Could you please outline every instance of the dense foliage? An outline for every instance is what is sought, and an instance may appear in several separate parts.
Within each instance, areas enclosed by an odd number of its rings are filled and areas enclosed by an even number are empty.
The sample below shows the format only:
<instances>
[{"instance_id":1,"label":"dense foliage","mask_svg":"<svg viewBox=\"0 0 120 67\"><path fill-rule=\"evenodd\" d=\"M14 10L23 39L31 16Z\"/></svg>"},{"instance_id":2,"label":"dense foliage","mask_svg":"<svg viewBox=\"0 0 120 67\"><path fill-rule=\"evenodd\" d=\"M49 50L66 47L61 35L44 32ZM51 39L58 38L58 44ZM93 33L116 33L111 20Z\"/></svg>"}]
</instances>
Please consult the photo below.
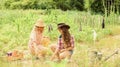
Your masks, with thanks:
<instances>
[{"instance_id":1,"label":"dense foliage","mask_svg":"<svg viewBox=\"0 0 120 67\"><path fill-rule=\"evenodd\" d=\"M120 11L120 0L5 0L3 1L1 0L1 3L0 8L3 9L60 9L65 11L68 10L73 10L88 11L96 12L99 13L97 12L102 13L106 13L104 12L111 13L109 12L113 11L117 13L119 13Z\"/></svg>"}]
</instances>

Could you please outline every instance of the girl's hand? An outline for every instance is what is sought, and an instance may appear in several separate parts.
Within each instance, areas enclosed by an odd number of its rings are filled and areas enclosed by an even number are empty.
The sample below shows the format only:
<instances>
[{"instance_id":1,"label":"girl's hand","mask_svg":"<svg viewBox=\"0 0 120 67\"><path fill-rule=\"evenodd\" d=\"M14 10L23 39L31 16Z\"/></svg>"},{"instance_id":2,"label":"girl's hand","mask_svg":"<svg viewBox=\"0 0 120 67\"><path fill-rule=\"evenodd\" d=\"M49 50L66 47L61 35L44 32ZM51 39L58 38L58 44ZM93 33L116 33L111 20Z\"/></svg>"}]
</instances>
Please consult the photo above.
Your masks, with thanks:
<instances>
[{"instance_id":1,"label":"girl's hand","mask_svg":"<svg viewBox=\"0 0 120 67\"><path fill-rule=\"evenodd\" d=\"M52 60L56 57L55 56L59 57L57 58L60 59L59 55L58 51L59 53L59 50L57 48L50 60Z\"/></svg>"},{"instance_id":2,"label":"girl's hand","mask_svg":"<svg viewBox=\"0 0 120 67\"><path fill-rule=\"evenodd\" d=\"M56 62L60 62L62 60L59 58L58 57L55 61L54 58L56 58L52 56L50 60Z\"/></svg>"},{"instance_id":3,"label":"girl's hand","mask_svg":"<svg viewBox=\"0 0 120 67\"><path fill-rule=\"evenodd\" d=\"M50 59L52 62L54 58L54 57L53 55Z\"/></svg>"}]
</instances>

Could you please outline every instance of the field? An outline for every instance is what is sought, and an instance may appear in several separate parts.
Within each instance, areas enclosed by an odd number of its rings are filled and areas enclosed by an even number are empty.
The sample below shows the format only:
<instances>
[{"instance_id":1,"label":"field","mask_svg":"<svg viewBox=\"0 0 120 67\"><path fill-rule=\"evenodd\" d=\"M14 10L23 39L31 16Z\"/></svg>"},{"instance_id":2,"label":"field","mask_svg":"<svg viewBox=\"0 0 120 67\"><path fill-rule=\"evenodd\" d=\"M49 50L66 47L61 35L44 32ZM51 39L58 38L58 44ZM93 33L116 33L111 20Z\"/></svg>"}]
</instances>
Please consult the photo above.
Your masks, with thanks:
<instances>
[{"instance_id":1,"label":"field","mask_svg":"<svg viewBox=\"0 0 120 67\"><path fill-rule=\"evenodd\" d=\"M14 67L18 66L23 67L38 67L43 65L43 67L87 67L119 67L120 65L119 60L120 62L120 56L119 52L120 42L120 16L116 14L112 13L107 17L107 16L104 17L105 21L105 30L104 28L103 30L101 25L103 21L103 16L98 14L91 14L88 12L71 11L51 10L0 10L0 67L9 67L7 66ZM49 37L51 40L51 44L56 44L59 33L57 29L57 24L61 22L65 22L65 23L70 25L71 28L70 29L71 34L74 35L75 39L75 48L74 53L72 57L72 63L67 63L66 60L64 60L60 63L51 62L50 59L49 59L52 53L50 51L48 56L45 61L35 60L21 60L8 62L3 60L3 56L5 56L7 51L18 50L24 51L28 50L27 46L29 38L29 36L33 26L37 19L39 19L40 18L44 19L46 26L44 31L44 35ZM101 53L102 53L102 60L99 61L94 58L94 56L91 60L91 55L92 51L97 51ZM103 60L114 52L116 50L118 50L118 54L116 54L110 58L106 61ZM95 30L97 34L97 38L96 41L93 41L93 31L91 30ZM52 30L49 30L50 26L52 26ZM95 59L94 63L90 61L93 60Z\"/></svg>"}]
</instances>

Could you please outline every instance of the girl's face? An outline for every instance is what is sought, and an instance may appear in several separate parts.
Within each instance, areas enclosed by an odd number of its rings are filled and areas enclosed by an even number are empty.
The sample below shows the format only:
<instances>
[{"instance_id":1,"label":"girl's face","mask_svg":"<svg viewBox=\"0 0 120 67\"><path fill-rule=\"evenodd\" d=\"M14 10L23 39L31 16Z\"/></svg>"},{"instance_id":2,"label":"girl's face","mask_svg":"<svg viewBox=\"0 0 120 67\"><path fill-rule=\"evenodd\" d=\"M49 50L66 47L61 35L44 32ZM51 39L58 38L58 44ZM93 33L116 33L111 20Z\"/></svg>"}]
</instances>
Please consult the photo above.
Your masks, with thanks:
<instances>
[{"instance_id":1,"label":"girl's face","mask_svg":"<svg viewBox=\"0 0 120 67\"><path fill-rule=\"evenodd\" d=\"M36 26L36 31L40 31L43 32L44 28L45 27L40 27Z\"/></svg>"},{"instance_id":2,"label":"girl's face","mask_svg":"<svg viewBox=\"0 0 120 67\"><path fill-rule=\"evenodd\" d=\"M59 31L62 35L63 32L61 28L58 28Z\"/></svg>"},{"instance_id":3,"label":"girl's face","mask_svg":"<svg viewBox=\"0 0 120 67\"><path fill-rule=\"evenodd\" d=\"M62 35L62 31L61 28L58 28L59 31Z\"/></svg>"}]
</instances>

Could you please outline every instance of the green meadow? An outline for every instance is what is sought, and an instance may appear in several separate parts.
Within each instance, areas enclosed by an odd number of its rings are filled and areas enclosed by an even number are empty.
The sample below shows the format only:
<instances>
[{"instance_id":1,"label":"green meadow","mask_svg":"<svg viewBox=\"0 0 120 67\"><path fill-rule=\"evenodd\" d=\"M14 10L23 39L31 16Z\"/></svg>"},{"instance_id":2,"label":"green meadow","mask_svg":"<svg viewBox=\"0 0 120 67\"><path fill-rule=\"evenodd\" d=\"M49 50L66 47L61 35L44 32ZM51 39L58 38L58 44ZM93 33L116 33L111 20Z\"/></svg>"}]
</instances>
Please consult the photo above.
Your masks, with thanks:
<instances>
[{"instance_id":1,"label":"green meadow","mask_svg":"<svg viewBox=\"0 0 120 67\"><path fill-rule=\"evenodd\" d=\"M0 10L0 67L42 67L40 66L47 67L119 67L120 65L119 60L120 62L119 46L120 48L120 15L118 14L113 13L113 12L108 16L105 15L104 20L105 24L105 28L103 29L102 30L103 15L99 14L92 14L88 12L83 11L73 11L49 10ZM74 53L72 57L72 61L71 63L67 63L66 60L61 61L63 62L58 63L50 61L50 59L49 59L52 54L50 50L48 57L43 61L37 60L31 59L33 60L24 60L10 61L10 62L5 60L4 56L6 56L6 53L13 50L19 50L24 51L28 50L28 42L30 34L31 31L34 25L34 23L40 18L42 18L43 19L45 23L44 36L45 36L49 37L51 41L50 45L52 44L56 44L58 36L60 35L57 29L57 24L61 22L63 22L67 24L71 27L69 31L75 38L75 46ZM102 53L102 60L97 61L97 60L94 61L96 62L91 62L91 54L92 51L97 51ZM107 61L104 61L104 59L116 51L118 48L118 54L116 54L108 59ZM96 41L93 41L93 31L91 30L95 30L97 34L97 36ZM29 57L31 56L27 56L26 58ZM50 31L50 27L52 28ZM92 59L96 59L95 58L92 58Z\"/></svg>"}]
</instances>

